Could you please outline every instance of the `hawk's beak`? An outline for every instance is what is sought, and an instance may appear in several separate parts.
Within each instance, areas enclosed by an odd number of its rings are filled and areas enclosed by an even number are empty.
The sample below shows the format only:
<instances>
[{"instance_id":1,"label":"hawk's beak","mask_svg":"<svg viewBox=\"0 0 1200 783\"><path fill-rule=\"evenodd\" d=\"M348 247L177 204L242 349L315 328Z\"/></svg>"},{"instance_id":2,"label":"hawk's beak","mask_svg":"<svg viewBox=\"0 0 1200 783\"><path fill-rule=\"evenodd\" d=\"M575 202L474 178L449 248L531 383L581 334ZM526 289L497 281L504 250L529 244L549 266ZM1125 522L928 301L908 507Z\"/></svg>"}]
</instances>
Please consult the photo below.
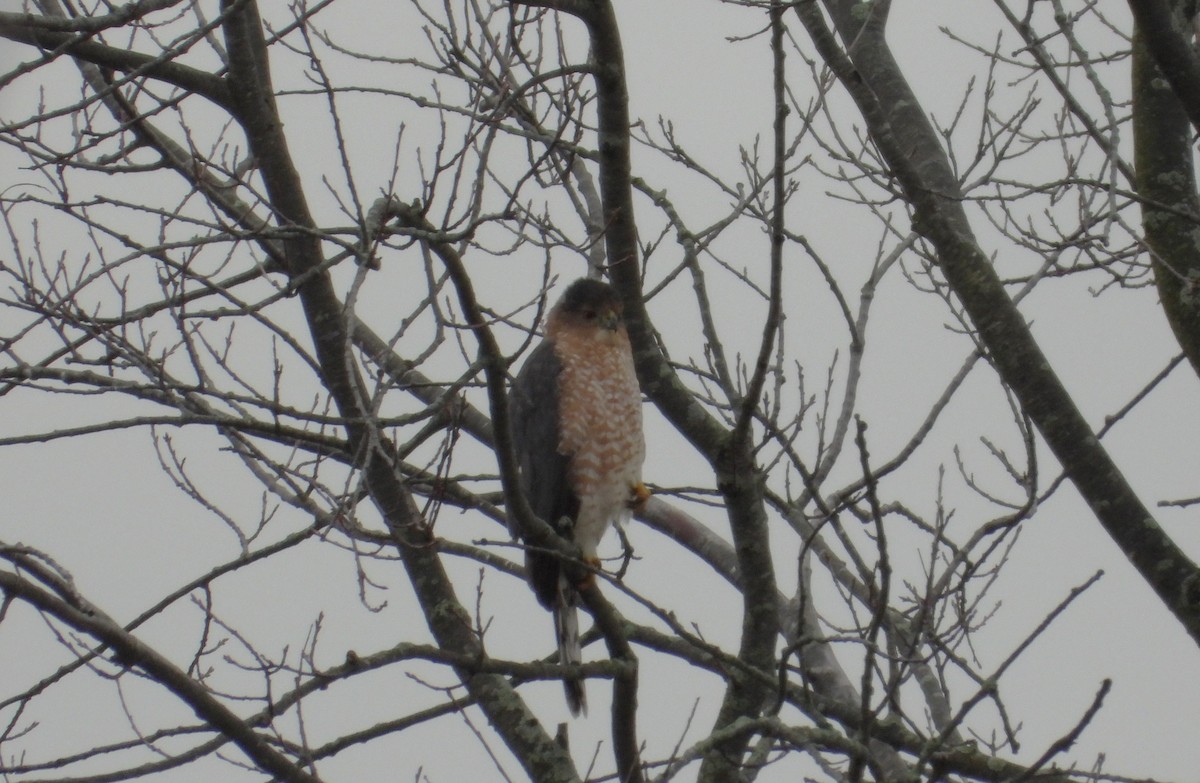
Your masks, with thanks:
<instances>
[{"instance_id":1,"label":"hawk's beak","mask_svg":"<svg viewBox=\"0 0 1200 783\"><path fill-rule=\"evenodd\" d=\"M610 310L606 310L598 315L599 324L605 329L609 331L616 331L620 323L620 316L616 311Z\"/></svg>"}]
</instances>

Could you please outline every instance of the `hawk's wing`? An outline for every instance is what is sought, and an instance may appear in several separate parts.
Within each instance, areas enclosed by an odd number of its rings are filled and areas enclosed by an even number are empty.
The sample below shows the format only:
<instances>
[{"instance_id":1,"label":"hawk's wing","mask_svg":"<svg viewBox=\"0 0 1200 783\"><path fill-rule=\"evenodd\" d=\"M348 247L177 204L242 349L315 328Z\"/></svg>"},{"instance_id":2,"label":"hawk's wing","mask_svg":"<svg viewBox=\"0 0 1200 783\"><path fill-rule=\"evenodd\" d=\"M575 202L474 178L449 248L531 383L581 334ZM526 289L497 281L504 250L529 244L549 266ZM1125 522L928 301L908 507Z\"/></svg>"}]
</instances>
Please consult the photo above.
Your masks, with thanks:
<instances>
[{"instance_id":1,"label":"hawk's wing","mask_svg":"<svg viewBox=\"0 0 1200 783\"><path fill-rule=\"evenodd\" d=\"M510 422L522 488L533 512L565 538L572 538L571 529L579 511L579 499L571 486L568 476L569 455L560 454L559 385L560 362L551 340L543 340L530 354L512 385L510 399ZM576 610L578 594L565 575L558 557L550 553L526 549L527 577L540 603L553 612L560 660L564 663L578 663L582 661ZM586 708L582 679L567 677L564 681L568 704L574 715Z\"/></svg>"},{"instance_id":2,"label":"hawk's wing","mask_svg":"<svg viewBox=\"0 0 1200 783\"><path fill-rule=\"evenodd\" d=\"M534 513L566 537L570 538L570 528L561 526L563 519L574 520L578 513L579 501L568 480L569 456L559 453L560 434L559 421L559 390L558 379L561 363L554 351L553 342L545 340L533 350L513 383L510 402L510 414L514 444L523 489ZM530 551L526 558L530 582L541 603L549 609L554 606L560 567L558 559L552 555Z\"/></svg>"}]
</instances>

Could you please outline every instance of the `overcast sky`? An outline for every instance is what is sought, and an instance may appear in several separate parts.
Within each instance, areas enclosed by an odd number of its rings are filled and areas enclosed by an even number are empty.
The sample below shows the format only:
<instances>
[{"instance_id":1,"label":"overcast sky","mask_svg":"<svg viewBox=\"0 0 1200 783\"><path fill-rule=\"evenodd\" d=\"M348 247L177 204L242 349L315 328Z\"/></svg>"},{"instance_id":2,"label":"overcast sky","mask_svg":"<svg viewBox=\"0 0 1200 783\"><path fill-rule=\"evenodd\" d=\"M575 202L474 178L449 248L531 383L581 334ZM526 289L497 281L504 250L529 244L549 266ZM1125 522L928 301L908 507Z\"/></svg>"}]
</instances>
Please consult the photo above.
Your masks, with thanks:
<instances>
[{"instance_id":1,"label":"overcast sky","mask_svg":"<svg viewBox=\"0 0 1200 783\"><path fill-rule=\"evenodd\" d=\"M972 648L985 671L1000 662L1070 590L1101 569L1106 573L1006 674L1000 685L1010 715L1023 726L1018 760L1029 762L1076 723L1105 677L1115 681L1104 707L1069 756L1086 768L1102 753L1108 773L1185 781L1200 768L1200 651L1147 588L1070 488L1058 491L1024 528L989 603L997 611ZM150 432L142 428L47 443L0 446L0 540L37 546L74 575L79 590L119 620L128 621L169 591L237 554L239 540L212 510L199 507L164 475ZM763 40L730 41L756 33L765 20L741 7L693 0L625 0L619 4L633 115L651 125L670 117L681 139L724 177L739 176L741 152L770 132L770 65ZM365 603L359 597L358 558L331 542L311 541L272 563L221 582L217 603L230 626L250 629L257 644L274 655L304 643L318 614L322 615L320 664L336 665L348 650L371 651L426 632L393 562L369 561ZM1125 404L1178 352L1150 287L1105 290L1101 277L1044 282L1022 305L1044 350L1095 427ZM881 283L871 321L859 412L869 422L872 451L882 458L902 446L972 349L939 299L916 291L898 264ZM1200 560L1195 508L1155 508L1160 502L1200 495L1200 381L1182 365L1105 438L1116 461L1180 547ZM980 438L1018 447L1009 407L989 368L979 363L893 494L928 512L938 493L938 466L947 468L946 490L960 538L999 513L970 493L957 475L955 450L985 482L999 482L1000 472ZM987 47L1003 25L991 2L895 0L889 38L927 110L948 123L969 81L986 77L984 61L937 31L942 24ZM486 778L495 772L469 726L450 718L359 752L350 751L321 767L328 780L411 780L421 768L432 782ZM635 524L630 533L639 555L628 580L721 643L734 645L741 618L738 598L655 533ZM879 227L828 194L833 186L813 168L800 168L792 229L808 237L852 296L867 279L881 240ZM644 655L640 721L653 759L703 736L721 699L716 681ZM130 734L112 682L79 681L52 691L27 718L47 723L22 746L38 758L79 746L82 736L107 741ZM805 367L810 394L823 390L828 364L845 343L845 327L818 274L797 253L787 271L795 306L787 312L786 343ZM306 727L323 741L338 730L395 717L441 699L424 684L384 672L317 698L305 714ZM196 428L168 434L222 512L246 523L258 515L263 488L213 434ZM488 635L490 653L527 658L551 650L551 624L518 581L490 571L484 579L483 613L498 618ZM386 182L400 123L415 149L429 128L399 101L348 114L360 190L372 198ZM49 431L147 409L123 401L17 392L0 398L0 437ZM67 655L31 612L11 612L0 627L0 699L53 670ZM400 53L427 47L420 31L389 16L391 3L358 1L320 17L323 24L369 49ZM303 101L284 99L292 144L323 220L345 225L321 183L340 169L325 123L301 128ZM729 200L646 150L638 150L634 168L700 227L724 214ZM664 421L648 409L648 481L664 486L712 485L711 474ZM420 274L415 255L389 257L360 302L359 314L385 336L400 328L394 306L407 275ZM719 270L710 277L730 345L754 350L763 308ZM79 94L69 68L60 65L14 82L0 94L0 118L7 122L30 112L43 88L57 104ZM682 284L651 304L651 313L676 357L701 356L696 321ZM478 266L481 289L495 305L525 301L540 282L540 257ZM184 661L196 642L198 610L185 601L140 633ZM591 688L592 717L572 722L572 746L580 759L607 738L606 687L597 681ZM767 242L748 228L732 235L721 251L760 274ZM144 683L126 683L123 697L186 723L189 713ZM493 524L446 510L438 521L461 540L505 537ZM36 180L7 147L0 149L0 188L24 189ZM528 689L548 725L566 717L555 682ZM1028 263L974 215L976 231L1006 269ZM286 508L273 520L259 545L302 528L309 520ZM62 238L74 230L42 214L46 248L86 254ZM678 263L679 251L669 236L647 267L652 282ZM479 578L476 564L454 561L461 599L470 606ZM778 563L784 585L793 590L796 543L781 533ZM796 95L816 95L807 66L792 55L788 75ZM205 780L227 767L198 767L173 773L171 781ZM30 59L30 51L3 43L0 70ZM729 537L720 509L692 508L713 530ZM1030 87L1007 74L1000 103L1018 100ZM0 336L8 336L22 316L0 308ZM797 766L767 769L759 780L790 780ZM1042 486L1057 475L1053 460L1040 448ZM222 685L247 684L255 674L222 673ZM1119 24L1128 24L1118 0L1101 0ZM566 280L584 271L564 260L556 271ZM659 221L647 203L642 241ZM440 687L453 680L431 666L424 673ZM915 551L906 567L919 574L924 552ZM1048 117L1055 111L1054 96L1040 85ZM850 108L836 89L830 103L839 112ZM294 74L277 71L277 85L295 84ZM791 32L812 55L803 31L793 22ZM1112 92L1127 95L1128 84L1114 76ZM0 11L20 8L16 0L0 0ZM1005 53L1018 47L1007 29ZM417 170L410 151L405 176ZM695 702L695 724L683 734Z\"/></svg>"}]
</instances>

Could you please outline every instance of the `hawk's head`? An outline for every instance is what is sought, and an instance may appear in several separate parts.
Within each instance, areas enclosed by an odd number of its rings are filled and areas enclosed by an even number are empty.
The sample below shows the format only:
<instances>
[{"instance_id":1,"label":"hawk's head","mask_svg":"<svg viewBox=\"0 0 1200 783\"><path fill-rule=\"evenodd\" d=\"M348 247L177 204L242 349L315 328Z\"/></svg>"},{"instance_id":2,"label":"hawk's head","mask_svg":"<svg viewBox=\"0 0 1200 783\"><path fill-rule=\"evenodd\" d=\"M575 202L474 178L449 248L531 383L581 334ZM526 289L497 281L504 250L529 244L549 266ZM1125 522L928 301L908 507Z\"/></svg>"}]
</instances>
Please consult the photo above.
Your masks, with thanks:
<instances>
[{"instance_id":1,"label":"hawk's head","mask_svg":"<svg viewBox=\"0 0 1200 783\"><path fill-rule=\"evenodd\" d=\"M564 328L575 330L598 330L602 333L615 333L623 327L623 308L615 290L603 281L584 278L572 283L551 312L548 326L553 331Z\"/></svg>"}]
</instances>

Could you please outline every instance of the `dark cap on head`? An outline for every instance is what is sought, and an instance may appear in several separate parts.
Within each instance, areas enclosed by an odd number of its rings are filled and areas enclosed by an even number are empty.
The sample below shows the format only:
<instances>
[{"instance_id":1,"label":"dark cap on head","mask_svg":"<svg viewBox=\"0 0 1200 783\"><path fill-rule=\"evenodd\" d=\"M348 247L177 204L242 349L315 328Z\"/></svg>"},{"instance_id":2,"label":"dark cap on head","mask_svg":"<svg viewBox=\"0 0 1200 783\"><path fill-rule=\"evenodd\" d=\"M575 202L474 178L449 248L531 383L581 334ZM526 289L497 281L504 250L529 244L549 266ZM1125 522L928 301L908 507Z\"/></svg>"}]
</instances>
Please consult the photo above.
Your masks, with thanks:
<instances>
[{"instance_id":1,"label":"dark cap on head","mask_svg":"<svg viewBox=\"0 0 1200 783\"><path fill-rule=\"evenodd\" d=\"M579 313L586 309L595 310L603 308L615 309L619 313L621 309L620 301L614 289L603 281L586 278L582 278L573 282L567 289L559 301L558 306L569 312Z\"/></svg>"}]
</instances>

